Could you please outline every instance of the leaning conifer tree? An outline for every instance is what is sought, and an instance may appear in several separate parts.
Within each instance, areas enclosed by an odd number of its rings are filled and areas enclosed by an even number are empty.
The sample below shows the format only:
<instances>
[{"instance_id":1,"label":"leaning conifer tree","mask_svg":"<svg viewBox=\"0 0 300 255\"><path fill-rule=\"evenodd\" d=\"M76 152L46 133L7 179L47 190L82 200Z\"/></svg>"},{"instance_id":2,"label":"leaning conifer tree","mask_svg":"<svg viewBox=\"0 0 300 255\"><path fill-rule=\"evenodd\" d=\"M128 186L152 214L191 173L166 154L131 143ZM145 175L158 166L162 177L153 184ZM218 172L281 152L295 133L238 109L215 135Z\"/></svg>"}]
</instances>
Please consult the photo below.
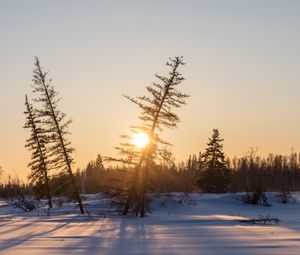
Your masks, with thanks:
<instances>
[{"instance_id":1,"label":"leaning conifer tree","mask_svg":"<svg viewBox=\"0 0 300 255\"><path fill-rule=\"evenodd\" d=\"M162 140L160 136L162 131L166 128L176 128L177 124L180 120L176 113L174 112L174 108L178 108L185 103L185 98L189 96L177 90L177 87L184 79L177 69L184 64L182 57L176 57L167 61L167 66L171 69L167 76L159 75L155 75L160 82L146 87L148 94L147 96L139 96L135 98L124 96L139 107L141 111L140 117L141 125L132 127L133 133L145 133L149 138L149 142L146 147L141 150L137 150L133 148L132 143L126 142L117 148L121 154L127 156L120 161L134 165L134 173L131 185L129 189L127 199L124 205L123 211L123 215L127 215L130 211L138 216L144 217L148 207L147 202L147 196L149 171L154 169L159 163L167 154L170 158L170 153L166 153L165 146L171 144ZM129 140L129 136L123 136Z\"/></svg>"},{"instance_id":2,"label":"leaning conifer tree","mask_svg":"<svg viewBox=\"0 0 300 255\"><path fill-rule=\"evenodd\" d=\"M39 97L35 99L35 101L42 104L41 109L38 110L39 117L43 119L42 123L50 137L52 143L48 146L49 156L51 159L51 167L69 176L70 182L73 188L74 196L77 201L81 213L84 214L84 208L75 179L72 169L72 165L74 164L74 160L72 156L74 149L71 145L68 135L70 134L68 129L69 125L72 121L66 118L66 114L60 111L58 107L58 103L60 100L58 97L58 93L51 84L51 79L46 78L48 73L43 71L43 70L37 57L35 60L35 68L33 72L33 92L39 94Z\"/></svg>"},{"instance_id":3,"label":"leaning conifer tree","mask_svg":"<svg viewBox=\"0 0 300 255\"><path fill-rule=\"evenodd\" d=\"M23 112L26 116L26 122L23 128L30 129L30 137L31 138L27 139L25 147L32 151L31 160L28 165L31 169L31 173L29 179L34 183L38 183L44 187L46 198L47 196L49 208L52 208L52 199L51 192L49 184L49 170L48 166L49 162L47 155L47 142L49 141L49 137L46 135L45 131L41 126L41 121L38 117L36 111L28 100L27 94L25 100L25 104L26 110Z\"/></svg>"}]
</instances>

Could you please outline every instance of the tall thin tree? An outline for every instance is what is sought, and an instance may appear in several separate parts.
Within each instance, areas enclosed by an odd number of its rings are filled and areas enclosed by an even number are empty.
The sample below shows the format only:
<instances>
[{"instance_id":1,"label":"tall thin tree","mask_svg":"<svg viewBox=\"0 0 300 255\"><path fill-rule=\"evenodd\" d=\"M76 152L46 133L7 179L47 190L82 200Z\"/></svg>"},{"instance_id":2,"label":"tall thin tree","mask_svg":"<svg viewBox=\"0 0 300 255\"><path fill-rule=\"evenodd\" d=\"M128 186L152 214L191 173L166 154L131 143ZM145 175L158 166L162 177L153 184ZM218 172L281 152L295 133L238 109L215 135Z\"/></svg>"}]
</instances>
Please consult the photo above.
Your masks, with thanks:
<instances>
[{"instance_id":1,"label":"tall thin tree","mask_svg":"<svg viewBox=\"0 0 300 255\"><path fill-rule=\"evenodd\" d=\"M48 173L49 169L48 167L49 161L47 157L47 143L49 140L49 138L45 132L45 131L41 126L41 121L38 117L36 112L31 103L29 103L27 95L26 94L25 101L25 105L26 109L24 113L26 116L26 122L23 128L30 129L30 137L31 138L27 139L25 147L27 147L32 153L31 157L31 161L28 165L31 169L31 173L29 178L33 183L38 182L44 186L46 195L48 202L49 208L52 208L52 198L49 183L49 178Z\"/></svg>"},{"instance_id":2,"label":"tall thin tree","mask_svg":"<svg viewBox=\"0 0 300 255\"><path fill-rule=\"evenodd\" d=\"M170 157L170 153L166 153L165 146L170 144L160 138L161 132L166 128L176 128L177 124L180 120L178 116L173 110L174 108L178 108L185 103L185 98L189 97L177 90L177 86L184 80L181 73L179 73L178 68L184 64L182 57L176 57L167 61L167 66L171 69L167 76L159 75L154 75L159 79L160 83L154 83L150 86L145 87L150 96L139 96L135 98L127 96L124 96L140 108L141 112L139 117L142 122L140 126L133 126L133 133L142 132L147 134L149 138L149 144L138 153L132 149L132 146L128 143L124 143L119 149L122 154L128 155L129 161L134 163L135 167L135 174L133 180L123 212L126 216L130 210L135 210L136 215L144 217L147 205L146 192L147 194L147 185L149 170L154 168L159 160L163 158L167 155Z\"/></svg>"},{"instance_id":3,"label":"tall thin tree","mask_svg":"<svg viewBox=\"0 0 300 255\"><path fill-rule=\"evenodd\" d=\"M35 99L35 101L42 104L42 108L38 110L39 117L43 119L43 124L50 135L51 139L51 146L49 146L49 156L52 158L51 163L53 168L63 171L69 176L72 187L73 187L74 195L78 203L81 214L85 213L83 204L79 192L72 169L72 165L74 164L74 160L72 154L74 150L68 137L69 133L68 127L71 122L71 119L66 119L66 114L59 110L58 103L60 100L58 97L58 93L51 84L51 79L47 78L48 73L43 71L43 70L37 57L35 60L35 68L33 72L33 92L39 94L39 97Z\"/></svg>"}]
</instances>

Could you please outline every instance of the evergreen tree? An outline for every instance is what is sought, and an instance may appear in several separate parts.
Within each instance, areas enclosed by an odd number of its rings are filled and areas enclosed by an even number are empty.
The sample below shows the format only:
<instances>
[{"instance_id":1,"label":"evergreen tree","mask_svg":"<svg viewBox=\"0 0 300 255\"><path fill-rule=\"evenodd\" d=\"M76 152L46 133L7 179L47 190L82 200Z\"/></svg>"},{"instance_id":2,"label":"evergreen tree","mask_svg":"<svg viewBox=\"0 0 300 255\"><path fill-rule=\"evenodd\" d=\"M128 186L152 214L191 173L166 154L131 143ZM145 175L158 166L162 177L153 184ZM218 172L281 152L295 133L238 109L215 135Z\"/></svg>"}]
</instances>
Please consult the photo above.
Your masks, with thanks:
<instances>
[{"instance_id":1,"label":"evergreen tree","mask_svg":"<svg viewBox=\"0 0 300 255\"><path fill-rule=\"evenodd\" d=\"M184 65L182 57L176 57L167 62L167 65L171 70L167 76L155 75L160 81L160 83L154 83L150 86L145 87L150 96L140 96L135 98L124 96L139 107L142 112L139 117L143 124L133 127L133 132L136 133L142 132L148 135L149 139L149 143L144 149L138 150L129 142L124 142L117 148L125 158L120 161L134 165L134 171L131 184L124 207L123 214L126 215L130 211L143 217L148 207L146 194L149 189L149 172L150 168L152 174L159 165L159 162L164 161L172 155L166 150L165 146L169 144L161 139L160 135L164 128L175 128L180 119L173 111L174 108L178 108L185 103L185 99L189 95L182 94L176 88L184 79L177 69L182 65ZM130 136L122 136L125 138L130 139Z\"/></svg>"},{"instance_id":2,"label":"evergreen tree","mask_svg":"<svg viewBox=\"0 0 300 255\"><path fill-rule=\"evenodd\" d=\"M68 175L71 184L73 188L74 196L78 203L81 213L84 214L84 209L74 175L72 169L72 165L74 164L74 160L72 154L74 150L68 137L69 133L68 129L69 125L72 121L70 119L66 119L66 114L62 112L58 109L58 103L61 99L58 99L58 93L51 84L51 79L46 78L48 73L43 71L43 70L37 57L35 63L35 68L33 72L33 93L39 93L39 97L35 101L42 104L42 108L38 110L39 117L43 119L43 124L51 139L51 146L49 146L49 155L51 158L52 167Z\"/></svg>"},{"instance_id":3,"label":"evergreen tree","mask_svg":"<svg viewBox=\"0 0 300 255\"><path fill-rule=\"evenodd\" d=\"M224 141L220 136L218 129L213 129L213 134L211 138L209 138L209 142L207 144L206 152L202 155L203 157L205 169L202 173L200 179L198 180L198 184L201 190L204 192L218 193L225 192L228 184L230 180L229 179L229 172L226 166L225 156L223 150L223 146L222 142Z\"/></svg>"},{"instance_id":4,"label":"evergreen tree","mask_svg":"<svg viewBox=\"0 0 300 255\"><path fill-rule=\"evenodd\" d=\"M186 177L190 180L188 184L187 183L187 187L189 190L193 190L197 186L197 181L201 175L202 173L204 163L203 161L203 157L201 152L199 152L198 157L194 154L189 156L189 160L188 158L186 165L186 171L185 169L186 174Z\"/></svg>"},{"instance_id":5,"label":"evergreen tree","mask_svg":"<svg viewBox=\"0 0 300 255\"><path fill-rule=\"evenodd\" d=\"M95 167L100 170L103 171L105 170L105 168L103 164L103 160L101 155L99 154L98 153L95 163Z\"/></svg>"},{"instance_id":6,"label":"evergreen tree","mask_svg":"<svg viewBox=\"0 0 300 255\"><path fill-rule=\"evenodd\" d=\"M26 122L24 128L30 129L30 138L26 142L25 146L32 152L31 161L28 165L31 169L31 173L29 178L33 183L37 183L43 187L45 191L48 202L49 208L52 208L52 200L50 188L49 183L48 170L49 172L48 165L49 161L47 157L47 150L46 146L49 138L46 134L44 129L40 126L41 122L38 118L36 112L31 104L29 102L26 94L25 103L26 109L24 112L26 116Z\"/></svg>"},{"instance_id":7,"label":"evergreen tree","mask_svg":"<svg viewBox=\"0 0 300 255\"><path fill-rule=\"evenodd\" d=\"M92 161L88 163L85 173L86 180L85 184L86 190L88 193L93 193L100 192L103 185L103 180L105 168L104 167L101 155L98 155L96 161Z\"/></svg>"}]
</instances>

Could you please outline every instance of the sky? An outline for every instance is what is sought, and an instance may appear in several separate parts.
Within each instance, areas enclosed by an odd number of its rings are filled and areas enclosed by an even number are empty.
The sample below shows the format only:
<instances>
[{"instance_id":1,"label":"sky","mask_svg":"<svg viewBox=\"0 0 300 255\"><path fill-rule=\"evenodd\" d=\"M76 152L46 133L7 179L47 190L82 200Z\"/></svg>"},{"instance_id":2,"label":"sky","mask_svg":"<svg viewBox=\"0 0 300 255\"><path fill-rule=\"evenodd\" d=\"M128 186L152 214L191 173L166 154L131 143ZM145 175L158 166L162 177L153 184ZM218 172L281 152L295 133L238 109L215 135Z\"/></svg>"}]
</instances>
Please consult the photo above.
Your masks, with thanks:
<instances>
[{"instance_id":1,"label":"sky","mask_svg":"<svg viewBox=\"0 0 300 255\"><path fill-rule=\"evenodd\" d=\"M243 156L251 147L258 148L258 154L278 153L287 154L292 150L300 152L300 99L300 0L254 0L250 1L234 0L185 0L153 0L149 1L111 0L47 0L0 0L0 114L1 118L0 133L0 164L5 172L25 179L30 171L27 167L30 155L24 146L29 131L23 129L25 118L23 113L25 93L32 99L31 84L34 56L38 56L45 70L49 70L49 74L62 99L58 107L74 120L70 127L72 143L75 148L76 168L82 168L99 154L106 156L117 156L115 148L121 141L119 135L129 133L130 125L138 124L138 109L121 95L125 94L133 96L146 94L145 87L155 81L155 73L166 73L165 63L171 56L183 56L186 64L181 70L186 79L180 86L181 91L190 95L186 104L177 112L181 119L177 129L164 131L164 137L173 144L172 152L178 161L186 160L189 154L203 151L214 128L218 128L224 140L224 149L227 156Z\"/></svg>"}]
</instances>

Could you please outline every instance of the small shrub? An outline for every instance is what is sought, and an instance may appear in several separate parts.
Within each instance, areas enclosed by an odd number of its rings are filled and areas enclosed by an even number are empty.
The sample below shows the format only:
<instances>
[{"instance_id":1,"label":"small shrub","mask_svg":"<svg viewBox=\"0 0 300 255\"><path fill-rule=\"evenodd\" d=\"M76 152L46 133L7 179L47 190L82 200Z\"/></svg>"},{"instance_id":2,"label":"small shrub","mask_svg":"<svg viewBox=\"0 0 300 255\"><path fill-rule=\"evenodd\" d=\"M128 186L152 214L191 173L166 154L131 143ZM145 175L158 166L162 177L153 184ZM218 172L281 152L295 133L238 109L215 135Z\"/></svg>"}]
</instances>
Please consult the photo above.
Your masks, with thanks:
<instances>
[{"instance_id":1,"label":"small shrub","mask_svg":"<svg viewBox=\"0 0 300 255\"><path fill-rule=\"evenodd\" d=\"M38 208L39 206L40 200L37 200L32 196L20 194L14 197L11 197L10 201L10 205L16 208L18 208L24 211L25 212L29 212L34 210Z\"/></svg>"},{"instance_id":2,"label":"small shrub","mask_svg":"<svg viewBox=\"0 0 300 255\"><path fill-rule=\"evenodd\" d=\"M290 192L288 191L282 191L279 195L281 203L289 203L292 197Z\"/></svg>"},{"instance_id":3,"label":"small shrub","mask_svg":"<svg viewBox=\"0 0 300 255\"><path fill-rule=\"evenodd\" d=\"M57 208L59 208L63 207L63 206L66 201L67 200L63 197L59 197L55 199L54 198L53 202Z\"/></svg>"},{"instance_id":4,"label":"small shrub","mask_svg":"<svg viewBox=\"0 0 300 255\"><path fill-rule=\"evenodd\" d=\"M249 204L257 205L261 205L269 207L271 206L268 202L267 195L266 197L265 193L259 190L256 191L251 193L248 193L244 196L243 201L244 203Z\"/></svg>"},{"instance_id":5,"label":"small shrub","mask_svg":"<svg viewBox=\"0 0 300 255\"><path fill-rule=\"evenodd\" d=\"M178 202L180 204L193 205L197 205L197 202L190 196L188 195L190 194L184 193L186 194L182 194Z\"/></svg>"},{"instance_id":6,"label":"small shrub","mask_svg":"<svg viewBox=\"0 0 300 255\"><path fill-rule=\"evenodd\" d=\"M246 223L260 224L265 225L270 225L274 224L278 225L281 221L278 217L274 217L269 215L265 216L260 216L257 218L252 218L243 220L239 220L239 222Z\"/></svg>"}]
</instances>

